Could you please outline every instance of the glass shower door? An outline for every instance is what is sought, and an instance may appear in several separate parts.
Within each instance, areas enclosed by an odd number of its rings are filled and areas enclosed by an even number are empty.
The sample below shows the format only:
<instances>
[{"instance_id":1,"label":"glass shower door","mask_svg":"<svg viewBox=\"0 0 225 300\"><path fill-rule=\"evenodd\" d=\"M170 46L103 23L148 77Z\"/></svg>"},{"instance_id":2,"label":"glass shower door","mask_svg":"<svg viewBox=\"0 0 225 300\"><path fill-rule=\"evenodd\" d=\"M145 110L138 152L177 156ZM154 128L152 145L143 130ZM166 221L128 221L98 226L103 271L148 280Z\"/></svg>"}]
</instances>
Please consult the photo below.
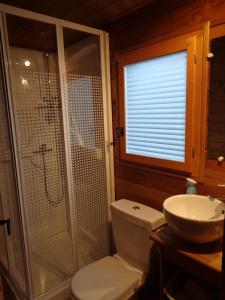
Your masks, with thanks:
<instances>
[{"instance_id":1,"label":"glass shower door","mask_svg":"<svg viewBox=\"0 0 225 300\"><path fill-rule=\"evenodd\" d=\"M3 211L2 199L1 186L0 189L0 238L0 264L4 269L5 270L9 270L8 254L6 240L5 222ZM1 173L2 165L4 162L4 152L2 148L3 133L5 130L5 124L4 119L1 114L4 114L4 109L3 104L4 106L3 99L3 81L2 83L3 77L1 76L0 81L0 182L2 182ZM0 63L0 71L2 71L2 66ZM2 75L2 72L0 72L0 76L1 74Z\"/></svg>"},{"instance_id":2,"label":"glass shower door","mask_svg":"<svg viewBox=\"0 0 225 300\"><path fill-rule=\"evenodd\" d=\"M15 288L19 290L21 295L27 296L27 276L25 268L24 246L22 232L22 226L19 213L19 199L17 187L17 180L15 170L13 148L11 141L11 128L10 123L6 89L2 54L1 41L0 42L0 221L0 262L8 276L13 283Z\"/></svg>"},{"instance_id":3,"label":"glass shower door","mask_svg":"<svg viewBox=\"0 0 225 300\"><path fill-rule=\"evenodd\" d=\"M12 84L12 104L16 129L16 136L18 148L18 163L20 170L23 209L26 223L26 235L29 251L29 269L31 281L33 299L60 285L65 284L75 271L72 241L67 180L63 126L62 100L60 90L58 63L58 53L56 37L56 29L54 25L10 15L6 16L7 21L9 52L11 67L10 72Z\"/></svg>"},{"instance_id":4,"label":"glass shower door","mask_svg":"<svg viewBox=\"0 0 225 300\"><path fill-rule=\"evenodd\" d=\"M68 131L68 135L72 172L73 192L74 198L72 207L72 211L76 225L76 230L74 238L76 243L78 258L78 268L81 268L109 254L108 213L107 178L106 163L105 138L103 98L102 80L101 57L100 38L96 35L81 32L67 28L63 28L64 55L65 65L63 72L64 76L64 83L65 101L67 105Z\"/></svg>"},{"instance_id":5,"label":"glass shower door","mask_svg":"<svg viewBox=\"0 0 225 300\"><path fill-rule=\"evenodd\" d=\"M8 256L6 240L5 230L4 229L4 225L3 223L5 219L4 218L2 207L1 193L0 195L0 221L2 226L0 226L0 265L5 269L3 270L7 270L9 269Z\"/></svg>"}]
</instances>

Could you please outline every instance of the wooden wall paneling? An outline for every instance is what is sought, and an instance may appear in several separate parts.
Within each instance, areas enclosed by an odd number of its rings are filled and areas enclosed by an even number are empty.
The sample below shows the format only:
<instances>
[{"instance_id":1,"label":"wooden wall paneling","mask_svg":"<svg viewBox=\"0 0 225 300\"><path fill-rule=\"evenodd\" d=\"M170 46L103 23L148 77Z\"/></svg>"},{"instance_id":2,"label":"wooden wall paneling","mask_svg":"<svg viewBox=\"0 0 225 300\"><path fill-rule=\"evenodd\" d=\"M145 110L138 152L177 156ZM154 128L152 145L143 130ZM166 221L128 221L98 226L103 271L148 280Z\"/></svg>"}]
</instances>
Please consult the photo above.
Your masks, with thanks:
<instances>
[{"instance_id":1,"label":"wooden wall paneling","mask_svg":"<svg viewBox=\"0 0 225 300\"><path fill-rule=\"evenodd\" d=\"M158 40L167 33L168 37L174 37L174 32L184 33L184 30L194 22L191 22L192 18L190 17L193 12L192 5L190 8L188 3L193 3L198 1L182 1L170 0L169 2L161 1L157 1L153 4L129 15L128 16L109 25L108 29L111 35L112 48L117 51L122 49L133 48L135 45L148 42L153 39ZM200 28L199 23L198 26L193 26L191 31ZM176 7L183 5L180 10ZM181 26L183 22L185 24Z\"/></svg>"},{"instance_id":2,"label":"wooden wall paneling","mask_svg":"<svg viewBox=\"0 0 225 300\"><path fill-rule=\"evenodd\" d=\"M137 183L140 185L146 186L157 190L157 189L170 194L184 193L186 189L186 180L184 176L175 175L171 174L170 175L164 172L160 172L156 171L146 168L142 168L138 165L127 164L116 162L115 167L115 173L117 178L130 181L132 183Z\"/></svg>"},{"instance_id":3,"label":"wooden wall paneling","mask_svg":"<svg viewBox=\"0 0 225 300\"><path fill-rule=\"evenodd\" d=\"M155 189L139 184L131 182L126 180L116 178L116 182L117 190L117 196L116 194L117 199L125 198L131 200L137 201L141 203L162 211L162 207L163 201L167 198L171 196L171 194Z\"/></svg>"},{"instance_id":4,"label":"wooden wall paneling","mask_svg":"<svg viewBox=\"0 0 225 300\"><path fill-rule=\"evenodd\" d=\"M151 41L155 41L173 37L200 29L202 29L205 23L210 20L213 25L219 24L225 21L225 0L210 0L188 1L182 1L180 2L173 0L168 2L162 1L156 1L155 6L153 5L144 8L134 13L129 15L124 18L113 23L108 28L111 35L111 46L116 51L120 51L120 50L134 47L138 44L147 44Z\"/></svg>"}]
</instances>

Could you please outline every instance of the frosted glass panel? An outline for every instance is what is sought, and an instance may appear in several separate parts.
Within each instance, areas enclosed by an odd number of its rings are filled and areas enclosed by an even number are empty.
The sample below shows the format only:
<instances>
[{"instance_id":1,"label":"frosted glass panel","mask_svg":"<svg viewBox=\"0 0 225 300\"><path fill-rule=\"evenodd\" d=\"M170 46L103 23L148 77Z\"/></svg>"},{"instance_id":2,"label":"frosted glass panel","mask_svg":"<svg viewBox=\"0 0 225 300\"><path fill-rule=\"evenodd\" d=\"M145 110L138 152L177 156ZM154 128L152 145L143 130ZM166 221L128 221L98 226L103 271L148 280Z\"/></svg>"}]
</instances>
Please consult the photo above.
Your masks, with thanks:
<instances>
[{"instance_id":1,"label":"frosted glass panel","mask_svg":"<svg viewBox=\"0 0 225 300\"><path fill-rule=\"evenodd\" d=\"M0 226L0 263L2 267L6 270L9 270L8 258L8 254L6 240L5 231L4 226ZM1 220L4 219L3 211L2 206L2 199L0 199L0 218Z\"/></svg>"},{"instance_id":2,"label":"frosted glass panel","mask_svg":"<svg viewBox=\"0 0 225 300\"><path fill-rule=\"evenodd\" d=\"M108 254L108 239L107 192L105 160L105 149L103 115L103 104L100 53L99 38L91 35L80 34L72 30L64 29L65 59L66 64L65 85L65 93L67 98L68 110L68 119L72 166L73 186L74 199L73 208L73 214L76 221L77 229L75 238L78 254L78 262L79 268L92 262Z\"/></svg>"},{"instance_id":3,"label":"frosted glass panel","mask_svg":"<svg viewBox=\"0 0 225 300\"><path fill-rule=\"evenodd\" d=\"M0 74L0 220L6 219L4 218L2 201L8 202L8 197L4 198L5 191L7 195L7 190L12 188L9 185L5 187L4 176L5 178L4 165L6 165L6 169L11 162L11 161L9 144L8 134L8 130L6 114L6 104L4 100L5 98L3 81L2 70L2 64L0 64L1 71ZM4 268L4 269L9 271L9 267L7 247L5 233L5 227L0 225L0 263Z\"/></svg>"},{"instance_id":4,"label":"frosted glass panel","mask_svg":"<svg viewBox=\"0 0 225 300\"><path fill-rule=\"evenodd\" d=\"M10 127L8 119L8 106L4 74L2 59L0 65L0 219L9 219L11 231L10 237L7 233L5 228L6 238L5 238L3 225L0 228L0 262L3 266L13 282L14 286L19 287L23 295L28 295L27 286L27 275L26 270L22 230L19 207L19 198L17 188L17 183L15 173L13 155L13 148L11 142ZM0 47L0 60L1 58L1 44Z\"/></svg>"},{"instance_id":5,"label":"frosted glass panel","mask_svg":"<svg viewBox=\"0 0 225 300\"><path fill-rule=\"evenodd\" d=\"M185 50L177 53L167 55L136 63L130 64L125 66L125 90L126 112L126 153L131 154L184 162L185 160L185 134L186 112L186 84L187 62L187 54Z\"/></svg>"},{"instance_id":6,"label":"frosted glass panel","mask_svg":"<svg viewBox=\"0 0 225 300\"><path fill-rule=\"evenodd\" d=\"M67 189L67 179L65 166L64 139L62 119L62 114L56 43L55 26L15 17L8 16L8 25L12 74L13 92L14 96L13 101L20 155L20 162L26 222L27 222L28 245L30 252L31 277L33 288L33 293L35 297L55 287L72 276L75 272L73 262L72 244ZM14 34L15 23L20 27L19 37Z\"/></svg>"}]
</instances>

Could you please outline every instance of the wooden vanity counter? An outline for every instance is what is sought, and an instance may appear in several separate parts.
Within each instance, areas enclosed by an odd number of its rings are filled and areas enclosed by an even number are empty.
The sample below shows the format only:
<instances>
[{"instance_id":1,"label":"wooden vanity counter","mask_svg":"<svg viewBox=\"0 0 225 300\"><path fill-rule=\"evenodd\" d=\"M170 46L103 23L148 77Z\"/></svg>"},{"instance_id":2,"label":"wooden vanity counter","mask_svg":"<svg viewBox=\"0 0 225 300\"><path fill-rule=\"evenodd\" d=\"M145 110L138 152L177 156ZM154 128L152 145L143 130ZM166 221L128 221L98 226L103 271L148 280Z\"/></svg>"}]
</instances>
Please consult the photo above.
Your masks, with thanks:
<instances>
[{"instance_id":1,"label":"wooden vanity counter","mask_svg":"<svg viewBox=\"0 0 225 300\"><path fill-rule=\"evenodd\" d=\"M221 286L221 281L222 277L221 273L222 267L222 241L220 240L212 243L204 244L199 244L189 243L184 241L178 237L170 230L169 226L163 228L159 231L152 233L151 238L156 244L160 246L161 270L161 284L163 288L168 276L168 263L171 264L171 263L177 266L181 269L207 282L215 287L220 288Z\"/></svg>"}]
</instances>

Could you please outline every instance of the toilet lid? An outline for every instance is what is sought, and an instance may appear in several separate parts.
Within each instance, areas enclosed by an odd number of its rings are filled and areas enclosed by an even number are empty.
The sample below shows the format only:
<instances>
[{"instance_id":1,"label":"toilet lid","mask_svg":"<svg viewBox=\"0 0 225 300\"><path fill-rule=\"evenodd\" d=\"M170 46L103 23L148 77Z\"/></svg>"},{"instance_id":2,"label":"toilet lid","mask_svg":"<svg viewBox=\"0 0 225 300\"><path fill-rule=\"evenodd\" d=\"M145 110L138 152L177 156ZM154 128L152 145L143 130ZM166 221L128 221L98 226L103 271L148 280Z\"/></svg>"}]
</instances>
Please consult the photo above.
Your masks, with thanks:
<instances>
[{"instance_id":1,"label":"toilet lid","mask_svg":"<svg viewBox=\"0 0 225 300\"><path fill-rule=\"evenodd\" d=\"M127 296L138 286L139 280L139 276L133 271L127 268L119 261L113 257L107 256L83 268L75 274L72 280L71 285L72 291L75 297L80 300L116 300Z\"/></svg>"}]
</instances>

